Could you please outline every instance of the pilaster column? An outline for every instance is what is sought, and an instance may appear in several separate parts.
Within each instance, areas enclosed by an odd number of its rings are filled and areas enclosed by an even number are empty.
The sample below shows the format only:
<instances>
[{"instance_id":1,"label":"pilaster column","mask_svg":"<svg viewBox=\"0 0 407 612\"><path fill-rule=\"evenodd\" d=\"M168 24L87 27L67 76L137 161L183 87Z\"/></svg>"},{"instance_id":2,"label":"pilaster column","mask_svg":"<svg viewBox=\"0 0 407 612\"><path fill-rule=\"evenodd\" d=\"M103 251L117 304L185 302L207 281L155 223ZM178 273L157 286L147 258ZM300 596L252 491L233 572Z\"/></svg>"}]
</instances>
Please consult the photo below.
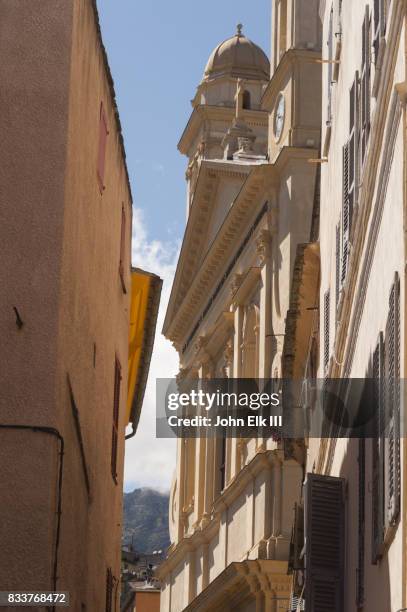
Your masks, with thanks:
<instances>
[{"instance_id":1,"label":"pilaster column","mask_svg":"<svg viewBox=\"0 0 407 612\"><path fill-rule=\"evenodd\" d=\"M215 440L213 436L213 432L208 428L203 432L203 437L196 440L199 448L199 461L200 469L199 473L200 477L196 483L196 493L199 499L199 513L196 520L200 521L202 528L210 521L213 500L214 482ZM203 360L199 369L199 377L201 380L213 377L214 371L214 367L212 362L207 353L204 353L205 357Z\"/></svg>"},{"instance_id":2,"label":"pilaster column","mask_svg":"<svg viewBox=\"0 0 407 612\"><path fill-rule=\"evenodd\" d=\"M269 591L266 593L265 600L265 612L277 612L277 597L275 591Z\"/></svg>"},{"instance_id":3,"label":"pilaster column","mask_svg":"<svg viewBox=\"0 0 407 612\"><path fill-rule=\"evenodd\" d=\"M256 606L255 607L256 612L264 612L264 594L258 579L255 575L250 574L246 576L246 579L250 588L251 592L255 599Z\"/></svg>"},{"instance_id":4,"label":"pilaster column","mask_svg":"<svg viewBox=\"0 0 407 612\"><path fill-rule=\"evenodd\" d=\"M259 341L259 378L264 379L269 378L271 374L271 345L272 323L271 300L271 236L268 230L262 230L257 238L256 243L259 264L261 268L261 281L262 281L260 293L260 318Z\"/></svg>"},{"instance_id":5,"label":"pilaster column","mask_svg":"<svg viewBox=\"0 0 407 612\"><path fill-rule=\"evenodd\" d=\"M233 378L240 378L242 374L242 335L243 329L244 309L243 305L236 303L233 304L234 314L234 333L233 356ZM238 458L238 439L232 438L230 441L230 470L229 479L232 479L240 469ZM233 280L231 290L233 295L240 285L241 279L241 275L235 275Z\"/></svg>"},{"instance_id":6,"label":"pilaster column","mask_svg":"<svg viewBox=\"0 0 407 612\"><path fill-rule=\"evenodd\" d=\"M187 578L186 582L187 588L187 603L189 604L196 596L196 590L195 567L195 550L189 550L187 557Z\"/></svg>"},{"instance_id":7,"label":"pilaster column","mask_svg":"<svg viewBox=\"0 0 407 612\"><path fill-rule=\"evenodd\" d=\"M269 379L271 375L272 332L272 304L271 300L272 282L272 261L271 236L268 230L261 230L257 238L256 243L259 264L261 268L260 310L259 339L259 379ZM265 440L263 435L259 435L257 444L259 449L265 447Z\"/></svg>"},{"instance_id":8,"label":"pilaster column","mask_svg":"<svg viewBox=\"0 0 407 612\"><path fill-rule=\"evenodd\" d=\"M233 357L234 353L233 344L233 340L229 339L225 347L224 354L224 364L223 373L226 378L233 378ZM232 464L233 442L232 438L228 437L226 439L226 446L225 469L225 482L226 486L230 481L231 479L232 469Z\"/></svg>"},{"instance_id":9,"label":"pilaster column","mask_svg":"<svg viewBox=\"0 0 407 612\"><path fill-rule=\"evenodd\" d=\"M209 556L208 543L203 544L202 568L202 592L209 584Z\"/></svg>"}]
</instances>

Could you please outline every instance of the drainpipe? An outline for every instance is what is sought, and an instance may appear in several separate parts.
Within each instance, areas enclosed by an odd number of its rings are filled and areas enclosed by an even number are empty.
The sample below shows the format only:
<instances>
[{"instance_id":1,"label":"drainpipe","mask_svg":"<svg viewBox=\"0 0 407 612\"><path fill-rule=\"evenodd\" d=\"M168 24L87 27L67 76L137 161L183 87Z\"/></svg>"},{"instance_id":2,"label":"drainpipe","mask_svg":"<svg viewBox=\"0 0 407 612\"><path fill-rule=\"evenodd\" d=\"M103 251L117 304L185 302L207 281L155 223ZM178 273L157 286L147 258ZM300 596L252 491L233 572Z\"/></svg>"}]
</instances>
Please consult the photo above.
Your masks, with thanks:
<instances>
[{"instance_id":1,"label":"drainpipe","mask_svg":"<svg viewBox=\"0 0 407 612\"><path fill-rule=\"evenodd\" d=\"M137 430L136 429L133 422L132 427L132 432L129 434L125 436L125 440L131 439L131 438L135 436Z\"/></svg>"},{"instance_id":2,"label":"drainpipe","mask_svg":"<svg viewBox=\"0 0 407 612\"><path fill-rule=\"evenodd\" d=\"M62 510L62 487L63 469L64 447L64 439L57 429L51 427L30 425L14 424L7 425L5 424L0 424L0 429L21 430L31 431L34 433L43 433L54 436L58 439L60 445L59 460L58 493L57 508L57 524L55 546L53 569L52 582L54 591L57 591L58 569L58 559L60 539L61 518ZM55 611L54 605L52 608L53 612Z\"/></svg>"}]
</instances>

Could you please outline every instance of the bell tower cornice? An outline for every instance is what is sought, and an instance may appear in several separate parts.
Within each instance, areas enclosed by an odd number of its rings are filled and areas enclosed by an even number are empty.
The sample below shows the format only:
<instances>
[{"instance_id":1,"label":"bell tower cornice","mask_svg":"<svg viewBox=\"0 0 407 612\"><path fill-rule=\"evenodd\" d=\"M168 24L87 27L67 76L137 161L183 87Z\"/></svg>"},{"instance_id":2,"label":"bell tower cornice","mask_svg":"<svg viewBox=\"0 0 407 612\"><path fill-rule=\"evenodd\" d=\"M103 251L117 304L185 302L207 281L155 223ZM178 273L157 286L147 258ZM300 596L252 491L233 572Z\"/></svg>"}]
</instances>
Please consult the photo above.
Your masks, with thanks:
<instances>
[{"instance_id":1,"label":"bell tower cornice","mask_svg":"<svg viewBox=\"0 0 407 612\"><path fill-rule=\"evenodd\" d=\"M314 65L321 70L320 64L318 62L321 58L321 51L312 51L304 49L288 49L282 58L275 72L272 76L266 88L265 88L261 102L261 107L263 111L268 111L272 110L273 104L279 92L281 91L288 76L293 73L296 67L301 64L307 64Z\"/></svg>"},{"instance_id":2,"label":"bell tower cornice","mask_svg":"<svg viewBox=\"0 0 407 612\"><path fill-rule=\"evenodd\" d=\"M207 105L198 105L192 112L180 140L178 144L178 150L183 154L189 156L192 154L192 148L199 134L204 126L205 122L218 121L224 122L228 125L231 125L235 116L235 106L226 107ZM267 129L268 121L268 115L265 109L257 110L248 110L244 109L242 115L245 122L251 129L258 128Z\"/></svg>"}]
</instances>

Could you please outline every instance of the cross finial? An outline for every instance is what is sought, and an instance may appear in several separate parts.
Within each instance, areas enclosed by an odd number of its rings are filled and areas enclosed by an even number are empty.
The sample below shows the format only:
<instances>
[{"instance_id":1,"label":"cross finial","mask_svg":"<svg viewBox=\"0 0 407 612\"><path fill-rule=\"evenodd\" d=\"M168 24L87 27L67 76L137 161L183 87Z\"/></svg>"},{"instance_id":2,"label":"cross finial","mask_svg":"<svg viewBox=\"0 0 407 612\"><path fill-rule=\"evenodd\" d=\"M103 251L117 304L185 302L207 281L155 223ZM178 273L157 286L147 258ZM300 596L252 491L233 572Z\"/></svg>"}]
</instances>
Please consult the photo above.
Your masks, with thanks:
<instances>
[{"instance_id":1,"label":"cross finial","mask_svg":"<svg viewBox=\"0 0 407 612\"><path fill-rule=\"evenodd\" d=\"M238 23L237 26L237 30L236 34L238 37L242 36L242 32L243 26L241 23Z\"/></svg>"}]
</instances>

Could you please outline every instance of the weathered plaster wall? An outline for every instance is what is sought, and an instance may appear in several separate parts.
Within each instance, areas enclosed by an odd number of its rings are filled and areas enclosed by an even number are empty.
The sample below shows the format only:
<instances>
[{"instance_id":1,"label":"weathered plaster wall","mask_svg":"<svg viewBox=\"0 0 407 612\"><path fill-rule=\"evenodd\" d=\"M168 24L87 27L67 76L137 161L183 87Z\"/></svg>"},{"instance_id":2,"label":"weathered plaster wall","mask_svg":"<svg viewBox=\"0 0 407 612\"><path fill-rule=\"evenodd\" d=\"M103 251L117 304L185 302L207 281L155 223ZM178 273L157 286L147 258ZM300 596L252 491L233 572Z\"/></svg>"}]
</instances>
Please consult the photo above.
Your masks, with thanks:
<instances>
[{"instance_id":1,"label":"weathered plaster wall","mask_svg":"<svg viewBox=\"0 0 407 612\"><path fill-rule=\"evenodd\" d=\"M0 172L0 224L2 232L0 278L0 331L1 341L0 364L0 424L56 425L55 413L59 279L61 263L64 195L64 181L67 135L69 72L72 29L72 3L61 0L0 0L0 40L1 66L0 122L2 138ZM0 582L3 589L50 589L55 542L58 464L57 443L53 436L38 433L0 429L1 497L0 536L2 551L0 558ZM18 330L13 306L17 308L25 325Z\"/></svg>"},{"instance_id":2,"label":"weathered plaster wall","mask_svg":"<svg viewBox=\"0 0 407 612\"><path fill-rule=\"evenodd\" d=\"M107 566L119 577L119 563L125 403L127 396L127 359L129 294L123 294L119 274L122 205L127 213L125 279L129 287L131 203L110 86L103 57L91 0L0 0L1 108L2 148L0 170L0 213L3 241L2 254L0 328L2 343L0 370L0 422L56 427L65 441L57 588L71 592L71 609L104 609ZM2 494L0 529L3 553L0 557L0 582L5 589L51 590L56 539L59 449L53 435L0 429L1 490ZM110 466L115 355L120 359L122 368L117 485L113 482ZM101 196L96 176L101 100L106 110L109 130L106 158L106 189ZM69 374L79 417L76 422L66 383ZM20 331L16 327L13 305L17 307L25 324Z\"/></svg>"},{"instance_id":3,"label":"weathered plaster wall","mask_svg":"<svg viewBox=\"0 0 407 612\"><path fill-rule=\"evenodd\" d=\"M81 600L96 609L103 609L105 600L106 571L109 566L118 581L120 574L120 555L125 416L127 397L127 370L129 315L129 293L123 293L119 272L122 206L126 214L125 283L129 290L130 282L131 200L123 161L110 84L107 78L92 6L89 1L77 0L74 4L74 21L70 86L68 141L65 189L64 236L59 314L58 371L58 421L62 430L70 432L65 479L65 489L75 491L75 511L65 517L61 541L61 561L67 569L61 572L61 586L76 593L78 608ZM111 472L111 456L115 357L121 362L120 418L118 432L118 481L114 482ZM101 102L105 110L109 132L106 149L104 190L101 195L97 178L97 164L99 141L99 119ZM83 467L74 460L80 449L67 389L67 374L70 378L78 412L89 479L90 491L88 496ZM84 518L78 525L77 515Z\"/></svg>"}]
</instances>

